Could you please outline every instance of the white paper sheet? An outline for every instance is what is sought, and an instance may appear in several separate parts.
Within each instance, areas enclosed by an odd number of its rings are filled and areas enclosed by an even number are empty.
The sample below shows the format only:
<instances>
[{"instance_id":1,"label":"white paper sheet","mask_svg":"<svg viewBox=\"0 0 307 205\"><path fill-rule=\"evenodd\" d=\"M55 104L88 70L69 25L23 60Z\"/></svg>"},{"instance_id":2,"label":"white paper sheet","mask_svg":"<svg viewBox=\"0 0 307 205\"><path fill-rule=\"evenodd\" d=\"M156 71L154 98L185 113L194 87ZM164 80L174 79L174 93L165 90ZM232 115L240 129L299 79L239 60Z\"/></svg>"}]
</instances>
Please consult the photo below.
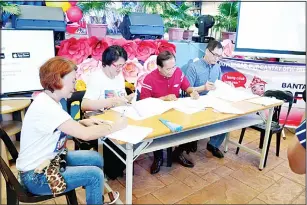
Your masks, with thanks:
<instances>
[{"instance_id":1,"label":"white paper sheet","mask_svg":"<svg viewBox=\"0 0 307 205\"><path fill-rule=\"evenodd\" d=\"M123 106L113 108L111 109L120 113L124 113L125 111L125 116L126 116L134 120L143 120L145 119L153 116L162 114L167 111L173 108L173 105L169 103L166 103L162 100L155 98L146 98L148 99L141 100L136 102L131 105Z\"/></svg>"},{"instance_id":2,"label":"white paper sheet","mask_svg":"<svg viewBox=\"0 0 307 205\"><path fill-rule=\"evenodd\" d=\"M241 101L253 98L256 98L260 96L258 96L243 90L241 90L237 88L232 87L229 85L219 80L216 80L215 85L216 89L208 92L208 95L223 99L228 101L235 102Z\"/></svg>"},{"instance_id":3,"label":"white paper sheet","mask_svg":"<svg viewBox=\"0 0 307 205\"><path fill-rule=\"evenodd\" d=\"M1 105L1 110L3 111L10 110L13 108L7 105L3 105L2 107Z\"/></svg>"},{"instance_id":4,"label":"white paper sheet","mask_svg":"<svg viewBox=\"0 0 307 205\"><path fill-rule=\"evenodd\" d=\"M153 130L152 128L129 125L126 128L113 133L105 137L118 140L125 142L136 144L140 142L150 134Z\"/></svg>"},{"instance_id":5,"label":"white paper sheet","mask_svg":"<svg viewBox=\"0 0 307 205\"><path fill-rule=\"evenodd\" d=\"M264 106L268 106L274 104L284 102L281 100L279 100L275 98L265 97L258 97L260 98L256 98L248 100L247 101L255 104L259 104Z\"/></svg>"},{"instance_id":6,"label":"white paper sheet","mask_svg":"<svg viewBox=\"0 0 307 205\"><path fill-rule=\"evenodd\" d=\"M220 103L216 103L213 107L214 110L218 112L230 114L242 114L245 112L231 105L231 103L227 102L222 102Z\"/></svg>"},{"instance_id":7,"label":"white paper sheet","mask_svg":"<svg viewBox=\"0 0 307 205\"><path fill-rule=\"evenodd\" d=\"M205 96L201 96L200 98L196 100L192 99L189 97L184 98L180 98L176 101L170 102L168 102L173 104L173 108L178 111L182 112L186 114L193 114L201 111L205 109Z\"/></svg>"},{"instance_id":8,"label":"white paper sheet","mask_svg":"<svg viewBox=\"0 0 307 205\"><path fill-rule=\"evenodd\" d=\"M203 102L206 108L212 108L217 112L225 113L230 114L240 114L245 113L239 109L234 107L232 104L232 102L226 101L222 99L213 96L207 95L205 96L201 96Z\"/></svg>"}]
</instances>

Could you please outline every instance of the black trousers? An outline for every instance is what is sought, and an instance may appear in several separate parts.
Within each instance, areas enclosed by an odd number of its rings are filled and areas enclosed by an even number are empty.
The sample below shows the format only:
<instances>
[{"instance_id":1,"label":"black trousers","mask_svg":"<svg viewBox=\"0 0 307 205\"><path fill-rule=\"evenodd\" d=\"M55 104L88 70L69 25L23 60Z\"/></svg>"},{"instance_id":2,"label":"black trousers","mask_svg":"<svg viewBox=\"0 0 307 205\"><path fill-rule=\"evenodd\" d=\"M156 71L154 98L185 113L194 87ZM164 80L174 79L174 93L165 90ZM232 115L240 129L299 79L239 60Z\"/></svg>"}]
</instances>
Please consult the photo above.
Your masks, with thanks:
<instances>
[{"instance_id":1,"label":"black trousers","mask_svg":"<svg viewBox=\"0 0 307 205\"><path fill-rule=\"evenodd\" d=\"M183 153L181 152L185 151L188 153L189 153L195 142L196 143L198 142L196 141L194 142L192 142L180 145L177 148L176 146L176 151L177 149L179 153ZM154 151L154 158L157 159L163 159L163 150L156 150L158 151Z\"/></svg>"}]
</instances>

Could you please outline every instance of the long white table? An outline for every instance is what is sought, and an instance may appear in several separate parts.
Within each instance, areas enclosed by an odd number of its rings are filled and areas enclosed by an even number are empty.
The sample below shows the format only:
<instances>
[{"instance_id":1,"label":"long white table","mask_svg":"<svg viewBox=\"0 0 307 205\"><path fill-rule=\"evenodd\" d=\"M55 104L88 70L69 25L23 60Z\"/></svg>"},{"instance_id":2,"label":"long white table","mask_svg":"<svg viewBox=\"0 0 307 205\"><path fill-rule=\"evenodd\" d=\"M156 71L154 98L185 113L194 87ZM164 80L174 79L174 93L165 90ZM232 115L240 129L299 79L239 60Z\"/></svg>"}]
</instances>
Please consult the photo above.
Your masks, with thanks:
<instances>
[{"instance_id":1,"label":"long white table","mask_svg":"<svg viewBox=\"0 0 307 205\"><path fill-rule=\"evenodd\" d=\"M246 102L241 102L236 105L246 110L246 113L241 115L216 113L211 109L191 115L186 115L174 110L168 111L160 116L156 116L142 121L137 121L129 120L129 124L153 128L154 132L138 144L132 145L134 144L113 140L111 140L118 148L126 154L126 159L124 159L112 149L109 145L105 143L105 138L101 138L100 141L117 155L122 162L126 164L126 204L132 204L133 165L134 160L136 160L139 155L170 147L176 146L182 144L199 140L220 134L229 132L265 122L262 116L255 114L266 110L270 110L266 122L266 129L263 147L260 153L251 149L229 139L228 134L225 140L225 152L227 152L229 143L233 144L248 152L257 156L260 157L259 170L263 169L271 125L274 107L281 104L276 104L268 106L264 106L253 104ZM164 119L168 119L175 123L182 122L184 129L179 133L171 133L162 123L158 124L158 120L160 117ZM106 120L113 120L118 113L110 111L105 114L96 116L95 117Z\"/></svg>"}]
</instances>

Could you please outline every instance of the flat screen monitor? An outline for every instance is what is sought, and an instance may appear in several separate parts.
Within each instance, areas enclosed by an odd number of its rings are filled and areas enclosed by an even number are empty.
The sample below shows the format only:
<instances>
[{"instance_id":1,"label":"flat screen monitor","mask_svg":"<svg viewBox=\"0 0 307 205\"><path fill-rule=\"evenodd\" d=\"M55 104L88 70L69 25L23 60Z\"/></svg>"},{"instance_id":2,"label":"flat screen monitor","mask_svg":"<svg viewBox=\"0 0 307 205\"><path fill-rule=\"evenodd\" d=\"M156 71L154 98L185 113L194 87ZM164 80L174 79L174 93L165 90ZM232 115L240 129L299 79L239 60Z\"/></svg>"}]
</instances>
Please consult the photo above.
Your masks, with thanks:
<instances>
[{"instance_id":1,"label":"flat screen monitor","mask_svg":"<svg viewBox=\"0 0 307 205\"><path fill-rule=\"evenodd\" d=\"M306 6L305 2L294 2L290 1L286 2L257 2L245 1L239 3L239 13L236 44L235 53L238 55L248 55L264 57L290 58L301 59L305 59L306 51L306 40L305 42L306 34Z\"/></svg>"},{"instance_id":2,"label":"flat screen monitor","mask_svg":"<svg viewBox=\"0 0 307 205\"><path fill-rule=\"evenodd\" d=\"M49 59L55 56L54 34L54 30L27 30L3 29L1 32L1 94L17 93L33 91L42 89L39 78L39 69L41 65Z\"/></svg>"}]
</instances>

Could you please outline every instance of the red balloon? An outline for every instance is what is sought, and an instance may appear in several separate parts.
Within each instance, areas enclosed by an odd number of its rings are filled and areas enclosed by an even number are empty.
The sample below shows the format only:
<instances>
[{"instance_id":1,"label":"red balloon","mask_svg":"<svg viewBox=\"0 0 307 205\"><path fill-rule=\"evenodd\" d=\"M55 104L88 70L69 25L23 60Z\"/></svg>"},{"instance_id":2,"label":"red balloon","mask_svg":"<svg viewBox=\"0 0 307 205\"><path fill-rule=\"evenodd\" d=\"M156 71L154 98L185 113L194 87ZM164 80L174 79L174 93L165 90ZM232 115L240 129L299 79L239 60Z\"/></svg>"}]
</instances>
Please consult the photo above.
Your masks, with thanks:
<instances>
[{"instance_id":1,"label":"red balloon","mask_svg":"<svg viewBox=\"0 0 307 205\"><path fill-rule=\"evenodd\" d=\"M76 6L77 2L78 1L70 1L68 2L72 5L70 6Z\"/></svg>"},{"instance_id":2,"label":"red balloon","mask_svg":"<svg viewBox=\"0 0 307 205\"><path fill-rule=\"evenodd\" d=\"M68 9L66 13L67 13L67 15L68 19L72 22L77 22L81 20L83 16L83 14L81 10L78 6L72 6L72 7Z\"/></svg>"}]
</instances>

